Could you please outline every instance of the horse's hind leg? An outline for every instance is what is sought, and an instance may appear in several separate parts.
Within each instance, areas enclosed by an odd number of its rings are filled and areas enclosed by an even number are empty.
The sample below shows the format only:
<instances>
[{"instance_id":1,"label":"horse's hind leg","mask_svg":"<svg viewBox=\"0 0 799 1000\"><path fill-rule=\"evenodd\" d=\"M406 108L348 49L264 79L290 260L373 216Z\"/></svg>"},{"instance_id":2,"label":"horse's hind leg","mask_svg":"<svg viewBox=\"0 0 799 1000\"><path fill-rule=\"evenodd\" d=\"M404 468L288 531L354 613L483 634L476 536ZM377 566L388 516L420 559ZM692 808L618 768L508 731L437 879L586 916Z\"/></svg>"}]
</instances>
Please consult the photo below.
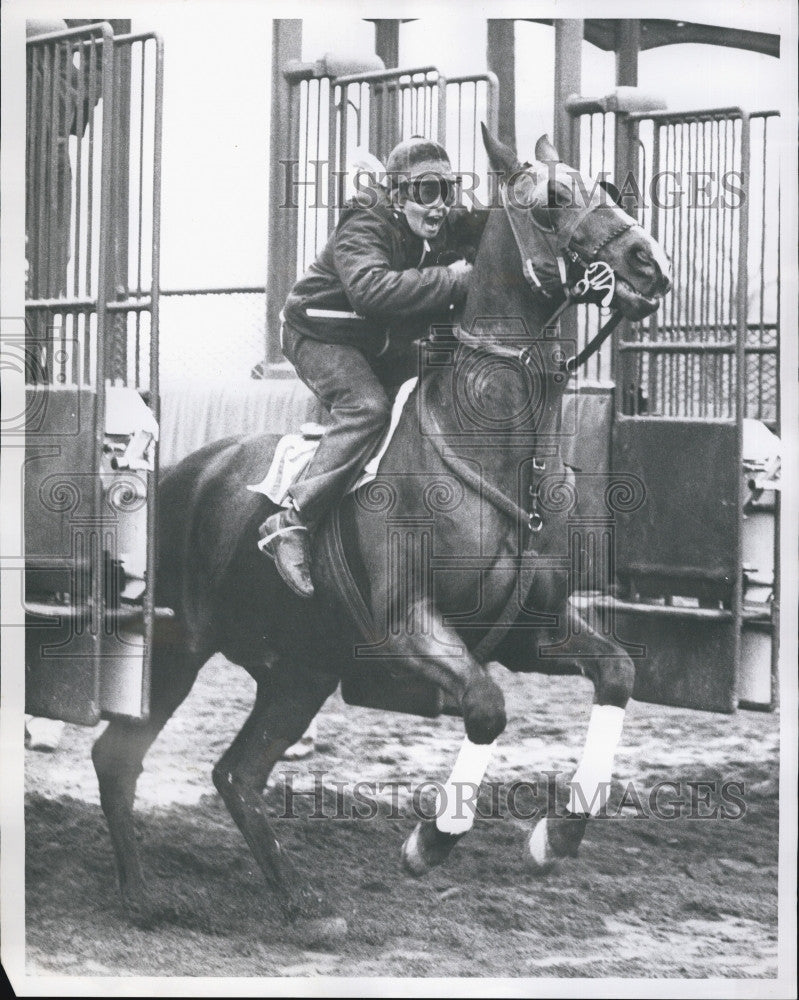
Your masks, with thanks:
<instances>
[{"instance_id":1,"label":"horse's hind leg","mask_svg":"<svg viewBox=\"0 0 799 1000\"><path fill-rule=\"evenodd\" d=\"M246 840L268 883L275 891L284 914L289 919L321 916L324 911L324 901L306 885L280 847L270 826L262 793L272 769L285 750L299 739L337 684L338 678L281 661L259 676L255 705L241 731L214 768L212 780Z\"/></svg>"},{"instance_id":2,"label":"horse's hind leg","mask_svg":"<svg viewBox=\"0 0 799 1000\"><path fill-rule=\"evenodd\" d=\"M145 724L113 719L93 746L92 757L99 784L101 804L107 821L115 855L123 903L132 920L145 925L158 918L159 907L148 892L138 850L133 818L133 807L137 781L142 769L143 758L165 724L189 692L206 657L169 645L163 645L154 643L151 677L150 716Z\"/></svg>"}]
</instances>

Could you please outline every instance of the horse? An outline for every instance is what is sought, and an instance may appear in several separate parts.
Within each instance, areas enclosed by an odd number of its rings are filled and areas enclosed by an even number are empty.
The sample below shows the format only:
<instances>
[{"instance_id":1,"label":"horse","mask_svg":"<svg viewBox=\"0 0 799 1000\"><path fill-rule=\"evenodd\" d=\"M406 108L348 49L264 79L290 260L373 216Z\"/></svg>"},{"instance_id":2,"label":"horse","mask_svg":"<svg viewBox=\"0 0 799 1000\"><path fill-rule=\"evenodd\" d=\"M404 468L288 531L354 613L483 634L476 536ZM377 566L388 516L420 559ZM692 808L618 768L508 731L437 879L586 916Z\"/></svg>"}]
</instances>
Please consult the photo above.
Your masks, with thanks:
<instances>
[{"instance_id":1,"label":"horse","mask_svg":"<svg viewBox=\"0 0 799 1000\"><path fill-rule=\"evenodd\" d=\"M275 764L302 734L353 663L388 676L389 671L436 686L463 716L464 744L452 777L481 779L492 746L507 724L502 691L485 666L490 660L515 671L586 675L594 683L595 695L584 752L564 815L539 819L528 841L529 862L542 868L577 852L602 782L608 780L635 674L632 660L614 640L587 626L569 602L570 577L564 570L568 504L561 502L574 483L557 447L562 398L573 368L551 318L572 300L568 274L604 262L613 274L612 313L635 321L654 312L670 287L668 259L656 242L596 184L567 168L545 136L538 140L535 163L525 163L483 127L483 137L501 201L488 214L458 326L421 344L420 375L374 479L345 498L313 540L314 599L296 598L257 547L258 526L276 506L245 487L260 480L278 439L267 433L215 442L188 456L159 483L156 603L173 609L175 616L156 629L152 650L150 715L145 725L113 719L91 750L115 857L123 906L132 921L149 926L165 908L146 881L132 824L135 789L146 751L188 693L202 665L217 651L246 669L258 684L251 715L213 770L213 781L288 920L300 926L327 920L343 924L278 844L261 795ZM405 868L416 876L443 862L471 824L451 812L419 823L401 849ZM347 556L349 600L333 555L338 550Z\"/></svg>"}]
</instances>

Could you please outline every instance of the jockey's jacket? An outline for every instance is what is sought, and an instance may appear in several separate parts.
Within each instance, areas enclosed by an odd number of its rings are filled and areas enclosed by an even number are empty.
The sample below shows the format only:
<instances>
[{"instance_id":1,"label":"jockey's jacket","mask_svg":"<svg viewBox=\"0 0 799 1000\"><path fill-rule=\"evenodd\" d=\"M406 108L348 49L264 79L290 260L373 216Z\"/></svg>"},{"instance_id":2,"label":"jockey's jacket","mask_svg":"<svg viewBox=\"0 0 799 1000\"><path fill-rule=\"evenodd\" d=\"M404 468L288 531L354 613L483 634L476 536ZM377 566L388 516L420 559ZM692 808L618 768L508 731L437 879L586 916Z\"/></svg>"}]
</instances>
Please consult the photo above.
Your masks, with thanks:
<instances>
[{"instance_id":1,"label":"jockey's jacket","mask_svg":"<svg viewBox=\"0 0 799 1000\"><path fill-rule=\"evenodd\" d=\"M437 236L429 244L410 230L404 215L383 196L373 208L349 202L321 253L291 290L283 310L286 323L301 333L324 342L354 345L368 354L384 353L390 343L395 350L428 333L431 324L452 322L451 306L458 306L465 299L469 276L456 274L436 262L444 251L457 251L456 221L465 209L452 208Z\"/></svg>"}]
</instances>

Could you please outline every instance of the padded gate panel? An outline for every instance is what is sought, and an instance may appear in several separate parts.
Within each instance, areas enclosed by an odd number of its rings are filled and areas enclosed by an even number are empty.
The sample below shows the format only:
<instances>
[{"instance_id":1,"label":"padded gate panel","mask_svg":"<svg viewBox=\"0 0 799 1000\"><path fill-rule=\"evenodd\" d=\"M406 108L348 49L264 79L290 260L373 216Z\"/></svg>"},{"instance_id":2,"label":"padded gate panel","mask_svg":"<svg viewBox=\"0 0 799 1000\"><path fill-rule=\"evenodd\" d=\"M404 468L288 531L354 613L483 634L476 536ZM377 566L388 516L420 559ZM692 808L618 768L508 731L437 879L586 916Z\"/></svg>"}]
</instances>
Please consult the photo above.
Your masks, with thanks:
<instances>
[{"instance_id":1,"label":"padded gate panel","mask_svg":"<svg viewBox=\"0 0 799 1000\"><path fill-rule=\"evenodd\" d=\"M613 413L613 389L601 387L581 387L575 392L565 394L563 401L563 409L561 454L565 463L580 471L603 474L607 473L610 465L610 444Z\"/></svg>"},{"instance_id":2,"label":"padded gate panel","mask_svg":"<svg viewBox=\"0 0 799 1000\"><path fill-rule=\"evenodd\" d=\"M26 711L30 714L91 726L100 720L98 643L86 618L91 587L92 559L97 559L96 528L99 511L95 510L97 453L93 434L98 395L93 389L51 385L45 388L30 385L26 391L26 459L24 473L24 523L26 570ZM51 602L55 594L68 603L58 607Z\"/></svg>"},{"instance_id":3,"label":"padded gate panel","mask_svg":"<svg viewBox=\"0 0 799 1000\"><path fill-rule=\"evenodd\" d=\"M26 426L26 459L24 473L25 558L41 566L51 558L55 564L75 558L74 528L77 523L95 520L99 512L94 510L96 481L93 472L99 462L94 439L94 426L97 398L94 390L48 386L46 398L40 389L29 387L26 391L27 412L33 416ZM56 592L55 578L50 582L39 572L34 583L45 592Z\"/></svg>"},{"instance_id":4,"label":"padded gate panel","mask_svg":"<svg viewBox=\"0 0 799 1000\"><path fill-rule=\"evenodd\" d=\"M635 658L636 678L633 696L636 700L672 706L728 713L736 710L738 698L736 693L737 629L733 616L714 617L710 614L682 615L675 609L662 609L615 602L615 614L617 634L644 645L646 650L643 656Z\"/></svg>"},{"instance_id":5,"label":"padded gate panel","mask_svg":"<svg viewBox=\"0 0 799 1000\"><path fill-rule=\"evenodd\" d=\"M643 505L632 511L617 510L617 573L622 578L678 578L686 589L667 588L673 594L694 594L690 581L712 582L720 596L730 594L738 571L741 517L740 460L737 430L733 423L659 419L616 419L613 434L613 471L637 475L646 491Z\"/></svg>"},{"instance_id":6,"label":"padded gate panel","mask_svg":"<svg viewBox=\"0 0 799 1000\"><path fill-rule=\"evenodd\" d=\"M100 719L100 686L97 650L98 637L93 637L85 622L78 620L67 606L61 610L35 605L28 605L25 640L26 644L26 664L25 709L28 714L83 725L95 725Z\"/></svg>"}]
</instances>

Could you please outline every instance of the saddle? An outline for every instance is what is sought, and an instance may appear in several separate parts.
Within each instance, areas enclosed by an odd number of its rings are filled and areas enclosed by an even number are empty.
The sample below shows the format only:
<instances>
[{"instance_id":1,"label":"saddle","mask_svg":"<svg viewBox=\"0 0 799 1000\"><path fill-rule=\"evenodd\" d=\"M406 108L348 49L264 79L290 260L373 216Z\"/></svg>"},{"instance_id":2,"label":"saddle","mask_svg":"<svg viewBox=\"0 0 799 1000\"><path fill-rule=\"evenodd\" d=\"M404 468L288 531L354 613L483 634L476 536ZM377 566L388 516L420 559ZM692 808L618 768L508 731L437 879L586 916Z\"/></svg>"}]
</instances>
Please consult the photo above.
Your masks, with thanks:
<instances>
[{"instance_id":1,"label":"saddle","mask_svg":"<svg viewBox=\"0 0 799 1000\"><path fill-rule=\"evenodd\" d=\"M401 670L375 671L373 666L353 662L345 668L341 684L342 698L349 704L434 718L443 712L458 715L460 707L449 702L445 693L439 686ZM336 505L320 525L317 534L316 556L324 561L336 583L338 594L364 640L373 642L375 626L362 592L364 587L363 570L358 556L346 542L352 532L340 505ZM291 486L303 478L325 432L321 424L305 423L298 432L285 435L280 439L268 470L262 482L246 487L251 491L263 494L278 506L288 506L287 494ZM386 433L348 493L352 493L377 478L381 461L397 428L403 409L419 379L413 378L401 386L393 404L391 418Z\"/></svg>"},{"instance_id":2,"label":"saddle","mask_svg":"<svg viewBox=\"0 0 799 1000\"><path fill-rule=\"evenodd\" d=\"M316 423L301 424L300 433L291 433L283 436L278 443L273 459L263 480L259 483L247 486L248 490L265 495L278 506L289 507L290 501L286 498L290 487L303 479L325 432L324 426ZM361 474L347 492L352 493L377 477L380 463L396 430L404 407L418 381L415 376L401 386L394 401L389 425L374 454L365 465Z\"/></svg>"}]
</instances>

